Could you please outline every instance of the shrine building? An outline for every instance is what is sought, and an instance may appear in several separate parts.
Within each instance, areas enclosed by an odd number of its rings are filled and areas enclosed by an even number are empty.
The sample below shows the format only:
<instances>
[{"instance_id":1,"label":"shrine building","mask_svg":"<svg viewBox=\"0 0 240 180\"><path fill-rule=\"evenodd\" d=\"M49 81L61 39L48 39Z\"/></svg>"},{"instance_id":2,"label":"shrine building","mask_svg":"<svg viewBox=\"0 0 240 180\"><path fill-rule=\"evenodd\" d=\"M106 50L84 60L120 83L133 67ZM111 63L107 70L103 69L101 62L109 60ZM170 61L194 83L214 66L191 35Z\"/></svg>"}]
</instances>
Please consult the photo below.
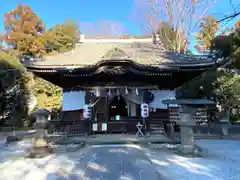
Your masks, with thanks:
<instances>
[{"instance_id":1,"label":"shrine building","mask_svg":"<svg viewBox=\"0 0 240 180\"><path fill-rule=\"evenodd\" d=\"M141 119L140 106L143 102L149 104L148 129L150 133L157 132L160 128L160 121L169 120L169 109L161 101L165 99L176 99L175 89L185 83L200 75L204 72L212 68L216 63L214 60L205 56L193 55L189 55L182 53L167 52L158 40L157 36L141 37L132 36L118 37L89 37L81 35L79 41L73 50L69 52L50 56L46 56L42 59L23 58L23 62L29 71L42 78L62 88L63 90L63 116L61 121L83 121L83 109L85 104L91 105L92 109L91 122L97 124L100 129L104 127L104 131L111 132L125 132L132 133L136 131L136 123Z\"/></svg>"}]
</instances>

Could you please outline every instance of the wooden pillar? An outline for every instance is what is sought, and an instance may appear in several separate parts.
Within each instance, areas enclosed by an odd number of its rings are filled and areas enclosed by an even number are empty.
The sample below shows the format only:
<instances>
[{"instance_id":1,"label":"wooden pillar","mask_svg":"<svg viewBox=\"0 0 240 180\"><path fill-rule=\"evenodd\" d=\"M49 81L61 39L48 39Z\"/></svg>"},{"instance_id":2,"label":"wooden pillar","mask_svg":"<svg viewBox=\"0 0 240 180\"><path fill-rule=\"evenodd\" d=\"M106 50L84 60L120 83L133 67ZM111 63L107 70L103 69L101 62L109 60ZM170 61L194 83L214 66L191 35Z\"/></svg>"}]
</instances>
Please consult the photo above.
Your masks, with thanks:
<instances>
[{"instance_id":1,"label":"wooden pillar","mask_svg":"<svg viewBox=\"0 0 240 180\"><path fill-rule=\"evenodd\" d=\"M105 121L108 121L109 116L108 113L109 110L107 109L109 109L108 96L105 96L105 114L104 112L105 116Z\"/></svg>"},{"instance_id":2,"label":"wooden pillar","mask_svg":"<svg viewBox=\"0 0 240 180\"><path fill-rule=\"evenodd\" d=\"M136 116L136 104L132 102L131 102L130 106L131 104L131 116L137 117Z\"/></svg>"}]
</instances>

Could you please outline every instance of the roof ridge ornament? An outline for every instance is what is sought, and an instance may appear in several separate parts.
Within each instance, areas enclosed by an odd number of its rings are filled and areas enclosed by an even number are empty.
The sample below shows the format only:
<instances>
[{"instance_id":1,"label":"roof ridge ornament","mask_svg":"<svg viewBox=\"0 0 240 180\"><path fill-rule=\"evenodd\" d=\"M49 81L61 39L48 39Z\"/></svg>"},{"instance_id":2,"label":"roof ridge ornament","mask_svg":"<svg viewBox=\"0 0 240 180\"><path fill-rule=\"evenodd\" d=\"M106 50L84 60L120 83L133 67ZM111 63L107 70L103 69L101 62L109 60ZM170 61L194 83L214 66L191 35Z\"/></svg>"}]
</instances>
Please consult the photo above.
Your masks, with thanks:
<instances>
[{"instance_id":1,"label":"roof ridge ornament","mask_svg":"<svg viewBox=\"0 0 240 180\"><path fill-rule=\"evenodd\" d=\"M127 73L129 70L129 68L125 66L103 66L99 68L94 72L94 74L98 74L103 73L111 75L121 75Z\"/></svg>"}]
</instances>

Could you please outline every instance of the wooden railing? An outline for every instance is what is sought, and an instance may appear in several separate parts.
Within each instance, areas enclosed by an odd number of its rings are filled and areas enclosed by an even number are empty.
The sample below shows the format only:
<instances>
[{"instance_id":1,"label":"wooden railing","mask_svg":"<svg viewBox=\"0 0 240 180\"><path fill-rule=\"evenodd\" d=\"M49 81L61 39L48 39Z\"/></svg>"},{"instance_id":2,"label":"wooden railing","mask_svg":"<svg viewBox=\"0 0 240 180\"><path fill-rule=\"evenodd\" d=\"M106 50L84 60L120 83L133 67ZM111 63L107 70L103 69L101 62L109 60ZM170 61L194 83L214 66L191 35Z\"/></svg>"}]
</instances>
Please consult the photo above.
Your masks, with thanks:
<instances>
[{"instance_id":1,"label":"wooden railing","mask_svg":"<svg viewBox=\"0 0 240 180\"><path fill-rule=\"evenodd\" d=\"M118 120L103 122L90 122L89 127L89 129L85 129L87 128L84 120L66 121L67 120L61 121L50 121L49 124L48 133L51 134L63 134L69 136L80 136L87 132L93 133L92 129L93 125L94 124L101 128L102 124L107 124L107 131L104 131L106 133L128 133L135 134L137 131L136 125L139 121L141 124L142 120L138 117L124 117L117 121ZM166 125L169 121L168 119L152 118L148 118L146 121L146 127L149 132L151 129L150 127L152 123L153 124L163 123L163 121ZM104 132L100 130L96 131L95 133L102 132Z\"/></svg>"},{"instance_id":2,"label":"wooden railing","mask_svg":"<svg viewBox=\"0 0 240 180\"><path fill-rule=\"evenodd\" d=\"M48 134L57 134L71 136L79 136L83 135L86 131L86 130L85 126L84 121L50 121L49 124L48 130Z\"/></svg>"},{"instance_id":3,"label":"wooden railing","mask_svg":"<svg viewBox=\"0 0 240 180\"><path fill-rule=\"evenodd\" d=\"M87 132L91 133L95 133L104 132L100 130L99 130L95 132L92 132L92 128L91 130L93 124L97 124L97 126L101 126L104 123L108 124L107 125L107 129L106 133L136 133L137 130L136 125L139 120L128 120L130 121L124 120L120 120L122 121L118 121L98 122L90 122L89 126L91 127L88 129L86 129L86 126L84 121L50 121L49 123L48 134L61 134L69 136L80 136Z\"/></svg>"}]
</instances>

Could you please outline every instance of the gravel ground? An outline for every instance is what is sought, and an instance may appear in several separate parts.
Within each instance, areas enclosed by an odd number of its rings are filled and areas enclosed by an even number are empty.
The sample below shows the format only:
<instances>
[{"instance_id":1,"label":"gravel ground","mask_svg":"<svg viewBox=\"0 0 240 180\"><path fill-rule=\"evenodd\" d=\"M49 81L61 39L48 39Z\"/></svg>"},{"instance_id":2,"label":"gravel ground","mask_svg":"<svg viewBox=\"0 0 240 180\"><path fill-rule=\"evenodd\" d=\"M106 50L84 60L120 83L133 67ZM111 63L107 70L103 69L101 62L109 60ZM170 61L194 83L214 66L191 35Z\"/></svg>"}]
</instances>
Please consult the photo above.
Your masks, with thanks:
<instances>
[{"instance_id":1,"label":"gravel ground","mask_svg":"<svg viewBox=\"0 0 240 180\"><path fill-rule=\"evenodd\" d=\"M224 161L229 161L240 164L240 141L236 140L198 140L197 139L196 144L204 149L210 154L211 154L217 158L218 158Z\"/></svg>"},{"instance_id":2,"label":"gravel ground","mask_svg":"<svg viewBox=\"0 0 240 180\"><path fill-rule=\"evenodd\" d=\"M180 156L173 153L166 152L157 150L152 150L147 153L149 158L155 166L157 168L158 172L162 174L162 177L166 177L166 179L171 180L240 180L240 169L239 165L231 161L228 161L217 158L190 158Z\"/></svg>"},{"instance_id":3,"label":"gravel ground","mask_svg":"<svg viewBox=\"0 0 240 180\"><path fill-rule=\"evenodd\" d=\"M20 158L22 154L15 155L14 160L9 160L3 158L2 164L0 166L1 180L12 180L16 178L20 180L34 179L38 180L49 179L69 179L92 180L102 179L103 180L150 180L159 180L159 175L155 167L149 160L145 154L141 152L141 148L138 146L126 146L121 145L117 146L91 146L76 152L70 152L60 153L41 159L26 159ZM8 157L14 155L7 153L9 147L4 147L2 151L2 158L6 152ZM14 148L25 149L17 146ZM16 158L18 155L19 159Z\"/></svg>"},{"instance_id":4,"label":"gravel ground","mask_svg":"<svg viewBox=\"0 0 240 180\"><path fill-rule=\"evenodd\" d=\"M62 152L40 159L23 159L24 151L32 144L20 142L14 145L5 146L0 142L0 180L33 180L61 180L65 179L94 180L100 179L107 180L161 180L239 180L240 178L240 141L214 140L200 140L195 142L200 146L216 154L214 157L200 158L191 158L178 155L173 152L163 148L158 149L154 148L150 149L134 145L103 145L86 147L74 152Z\"/></svg>"}]
</instances>

